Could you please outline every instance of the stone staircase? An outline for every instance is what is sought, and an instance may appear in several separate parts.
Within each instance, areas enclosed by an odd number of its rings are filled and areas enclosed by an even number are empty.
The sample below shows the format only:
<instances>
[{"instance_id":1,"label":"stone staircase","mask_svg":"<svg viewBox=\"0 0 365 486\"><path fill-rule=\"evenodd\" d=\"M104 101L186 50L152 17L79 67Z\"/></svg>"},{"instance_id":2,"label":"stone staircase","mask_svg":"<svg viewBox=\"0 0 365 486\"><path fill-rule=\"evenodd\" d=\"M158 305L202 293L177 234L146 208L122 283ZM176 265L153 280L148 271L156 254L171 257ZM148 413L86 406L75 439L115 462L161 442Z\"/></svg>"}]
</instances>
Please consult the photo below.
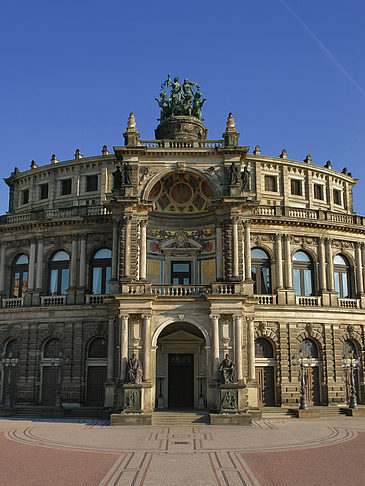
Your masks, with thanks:
<instances>
[{"instance_id":1,"label":"stone staircase","mask_svg":"<svg viewBox=\"0 0 365 486\"><path fill-rule=\"evenodd\" d=\"M294 412L290 409L281 407L262 407L261 410L262 418L265 419L285 419L296 418L296 416Z\"/></svg>"},{"instance_id":2,"label":"stone staircase","mask_svg":"<svg viewBox=\"0 0 365 486\"><path fill-rule=\"evenodd\" d=\"M207 412L183 411L155 411L152 415L152 425L165 426L181 426L208 425L210 424L209 415Z\"/></svg>"}]
</instances>

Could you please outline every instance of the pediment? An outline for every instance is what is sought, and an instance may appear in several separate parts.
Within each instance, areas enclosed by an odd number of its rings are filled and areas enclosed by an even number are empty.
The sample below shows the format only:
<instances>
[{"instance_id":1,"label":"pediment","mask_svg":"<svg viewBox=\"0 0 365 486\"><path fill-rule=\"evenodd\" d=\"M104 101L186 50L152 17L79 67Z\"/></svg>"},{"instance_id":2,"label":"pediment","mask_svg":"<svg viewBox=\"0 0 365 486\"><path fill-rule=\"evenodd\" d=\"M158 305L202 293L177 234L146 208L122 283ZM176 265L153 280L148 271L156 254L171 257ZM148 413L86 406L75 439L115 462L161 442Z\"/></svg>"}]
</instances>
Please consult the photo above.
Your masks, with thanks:
<instances>
[{"instance_id":1,"label":"pediment","mask_svg":"<svg viewBox=\"0 0 365 486\"><path fill-rule=\"evenodd\" d=\"M194 342L198 342L200 343L205 341L201 338L183 330L179 330L179 331L174 332L158 340L159 342L186 341Z\"/></svg>"}]
</instances>

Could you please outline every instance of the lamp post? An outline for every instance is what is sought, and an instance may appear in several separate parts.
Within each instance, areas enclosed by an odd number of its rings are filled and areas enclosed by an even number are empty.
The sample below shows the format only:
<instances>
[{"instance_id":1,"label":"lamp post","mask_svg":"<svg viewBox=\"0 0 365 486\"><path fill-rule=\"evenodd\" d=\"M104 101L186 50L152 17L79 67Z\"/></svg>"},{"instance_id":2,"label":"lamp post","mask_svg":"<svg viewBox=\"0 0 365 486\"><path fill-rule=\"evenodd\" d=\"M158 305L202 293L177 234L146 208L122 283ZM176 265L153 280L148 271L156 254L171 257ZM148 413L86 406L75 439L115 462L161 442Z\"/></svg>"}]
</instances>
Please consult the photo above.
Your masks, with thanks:
<instances>
[{"instance_id":1,"label":"lamp post","mask_svg":"<svg viewBox=\"0 0 365 486\"><path fill-rule=\"evenodd\" d=\"M157 376L157 378L159 382L159 388L158 405L157 403L158 408L162 408L164 407L163 388L163 382L165 378L165 376L161 374Z\"/></svg>"},{"instance_id":2,"label":"lamp post","mask_svg":"<svg viewBox=\"0 0 365 486\"><path fill-rule=\"evenodd\" d=\"M300 378L300 385L301 383L300 392L300 404L299 409L301 410L305 410L308 408L306 394L306 385L304 372L305 368L310 367L311 367L311 358L310 356L304 357L303 354L302 350L300 350L299 355ZM293 363L295 367L297 363L296 355L293 355Z\"/></svg>"},{"instance_id":3,"label":"lamp post","mask_svg":"<svg viewBox=\"0 0 365 486\"><path fill-rule=\"evenodd\" d=\"M55 408L59 410L63 409L62 398L62 386L63 376L62 372L63 362L68 362L68 357L66 357L60 352L58 357L53 357L51 360L51 364L52 366L56 366L58 369L58 379L56 391L56 397Z\"/></svg>"},{"instance_id":4,"label":"lamp post","mask_svg":"<svg viewBox=\"0 0 365 486\"><path fill-rule=\"evenodd\" d=\"M8 379L6 391L5 396L4 408L8 408L8 409L12 408L12 380L13 368L17 366L19 361L19 358L12 355L14 354L10 353L9 353L8 357L3 356L2 363L4 369L8 368Z\"/></svg>"},{"instance_id":5,"label":"lamp post","mask_svg":"<svg viewBox=\"0 0 365 486\"><path fill-rule=\"evenodd\" d=\"M347 351L347 353L343 356L344 366L345 370L350 370L350 395L349 408L354 409L356 409L358 405L357 404L357 400L355 383L354 374L354 369L358 367L358 363L357 363L354 357L354 351L351 349ZM355 364L354 365L354 360L355 360Z\"/></svg>"}]
</instances>

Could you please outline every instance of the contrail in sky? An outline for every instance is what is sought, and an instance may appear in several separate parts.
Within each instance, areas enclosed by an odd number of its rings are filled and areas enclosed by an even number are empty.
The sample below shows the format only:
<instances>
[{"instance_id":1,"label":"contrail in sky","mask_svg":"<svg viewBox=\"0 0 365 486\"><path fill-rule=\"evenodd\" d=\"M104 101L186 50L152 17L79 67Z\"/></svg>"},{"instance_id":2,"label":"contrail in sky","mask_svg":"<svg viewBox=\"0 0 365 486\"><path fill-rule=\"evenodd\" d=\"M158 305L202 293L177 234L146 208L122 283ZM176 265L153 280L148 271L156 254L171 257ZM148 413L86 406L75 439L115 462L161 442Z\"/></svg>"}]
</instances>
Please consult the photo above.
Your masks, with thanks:
<instances>
[{"instance_id":1,"label":"contrail in sky","mask_svg":"<svg viewBox=\"0 0 365 486\"><path fill-rule=\"evenodd\" d=\"M288 4L285 0L279 0L285 7L290 13L301 25L310 36L322 50L334 64L346 77L358 90L365 97L365 91L356 81L342 65L314 33L306 24Z\"/></svg>"}]
</instances>

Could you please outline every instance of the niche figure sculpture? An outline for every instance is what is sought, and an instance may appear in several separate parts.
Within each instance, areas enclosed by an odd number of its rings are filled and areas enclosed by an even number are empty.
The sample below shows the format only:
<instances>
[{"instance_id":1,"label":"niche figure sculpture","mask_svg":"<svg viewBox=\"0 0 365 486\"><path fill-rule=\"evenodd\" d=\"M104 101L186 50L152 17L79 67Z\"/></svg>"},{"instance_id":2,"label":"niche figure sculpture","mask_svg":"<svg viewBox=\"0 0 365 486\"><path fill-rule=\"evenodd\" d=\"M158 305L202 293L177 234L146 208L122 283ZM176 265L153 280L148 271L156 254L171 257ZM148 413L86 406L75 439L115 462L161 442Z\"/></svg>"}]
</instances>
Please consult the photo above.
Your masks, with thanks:
<instances>
[{"instance_id":1,"label":"niche figure sculpture","mask_svg":"<svg viewBox=\"0 0 365 486\"><path fill-rule=\"evenodd\" d=\"M124 179L124 184L127 185L131 185L131 169L130 165L128 161L127 161L123 163Z\"/></svg>"},{"instance_id":2,"label":"niche figure sculpture","mask_svg":"<svg viewBox=\"0 0 365 486\"><path fill-rule=\"evenodd\" d=\"M235 365L231 359L230 359L228 354L226 354L224 360L220 363L219 372L220 380L221 384L233 383L237 383L237 376L236 369Z\"/></svg>"},{"instance_id":3,"label":"niche figure sculpture","mask_svg":"<svg viewBox=\"0 0 365 486\"><path fill-rule=\"evenodd\" d=\"M237 166L233 161L232 163L228 170L229 174L229 183L230 185L234 185L238 184L238 170Z\"/></svg>"},{"instance_id":4,"label":"niche figure sculpture","mask_svg":"<svg viewBox=\"0 0 365 486\"><path fill-rule=\"evenodd\" d=\"M241 175L242 185L242 189L245 190L249 190L249 184L251 171L245 166L243 171Z\"/></svg>"},{"instance_id":5,"label":"niche figure sculpture","mask_svg":"<svg viewBox=\"0 0 365 486\"><path fill-rule=\"evenodd\" d=\"M135 384L140 384L142 383L142 379L143 371L141 362L137 359L136 355L133 353L131 358L128 360L127 373L127 378L126 382L128 383Z\"/></svg>"}]
</instances>

